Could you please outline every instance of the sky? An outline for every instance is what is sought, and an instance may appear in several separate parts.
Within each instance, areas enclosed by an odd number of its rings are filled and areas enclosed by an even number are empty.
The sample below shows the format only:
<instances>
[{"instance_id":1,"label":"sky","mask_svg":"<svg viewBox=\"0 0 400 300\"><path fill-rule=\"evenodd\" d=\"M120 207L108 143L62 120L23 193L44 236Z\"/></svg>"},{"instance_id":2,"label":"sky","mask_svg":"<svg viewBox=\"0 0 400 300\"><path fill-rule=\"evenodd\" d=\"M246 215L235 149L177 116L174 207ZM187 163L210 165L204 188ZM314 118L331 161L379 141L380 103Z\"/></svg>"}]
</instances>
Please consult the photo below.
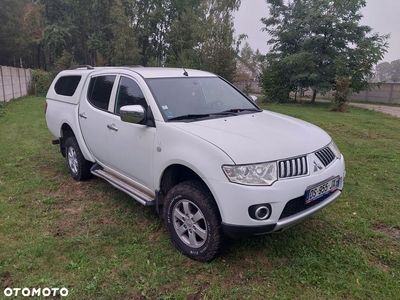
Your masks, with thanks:
<instances>
[{"instance_id":1,"label":"sky","mask_svg":"<svg viewBox=\"0 0 400 300\"><path fill-rule=\"evenodd\" d=\"M391 62L400 58L400 0L367 0L367 5L361 10L363 17L359 24L371 26L373 32L377 32L381 35L390 33L389 46L388 51L385 55L383 61ZM247 41L253 50L259 49L262 54L266 54L269 48L267 44L268 34L262 31L263 25L260 19L264 17L268 17L269 8L264 0L241 0L241 6L239 10L235 15L235 32L237 36L243 33L248 35Z\"/></svg>"}]
</instances>

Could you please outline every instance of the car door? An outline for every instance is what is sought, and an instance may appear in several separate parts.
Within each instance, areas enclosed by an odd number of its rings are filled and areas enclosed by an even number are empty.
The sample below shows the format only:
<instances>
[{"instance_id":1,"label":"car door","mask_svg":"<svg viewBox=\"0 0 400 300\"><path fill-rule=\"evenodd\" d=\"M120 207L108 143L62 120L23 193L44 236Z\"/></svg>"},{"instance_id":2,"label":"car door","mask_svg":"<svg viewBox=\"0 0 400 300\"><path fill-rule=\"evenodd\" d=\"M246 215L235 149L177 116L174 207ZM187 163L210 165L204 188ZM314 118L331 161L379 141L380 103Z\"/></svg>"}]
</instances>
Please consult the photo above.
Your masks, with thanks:
<instances>
[{"instance_id":1,"label":"car door","mask_svg":"<svg viewBox=\"0 0 400 300\"><path fill-rule=\"evenodd\" d=\"M86 144L96 161L103 165L108 165L108 156L106 144L107 142L107 134L109 130L108 125L108 119L110 115L109 109L110 101L117 75L100 75L98 76L93 76L90 81L87 93L80 102L79 111L79 122L82 134Z\"/></svg>"},{"instance_id":2,"label":"car door","mask_svg":"<svg viewBox=\"0 0 400 300\"><path fill-rule=\"evenodd\" d=\"M139 184L143 187L154 191L153 182L153 164L155 128L147 126L143 124L136 124L123 122L120 117L120 107L128 105L141 105L148 110L148 105L139 84L132 78L125 76L119 76L116 91L114 106L108 120L107 145L107 149L109 157L110 167L125 176Z\"/></svg>"}]
</instances>

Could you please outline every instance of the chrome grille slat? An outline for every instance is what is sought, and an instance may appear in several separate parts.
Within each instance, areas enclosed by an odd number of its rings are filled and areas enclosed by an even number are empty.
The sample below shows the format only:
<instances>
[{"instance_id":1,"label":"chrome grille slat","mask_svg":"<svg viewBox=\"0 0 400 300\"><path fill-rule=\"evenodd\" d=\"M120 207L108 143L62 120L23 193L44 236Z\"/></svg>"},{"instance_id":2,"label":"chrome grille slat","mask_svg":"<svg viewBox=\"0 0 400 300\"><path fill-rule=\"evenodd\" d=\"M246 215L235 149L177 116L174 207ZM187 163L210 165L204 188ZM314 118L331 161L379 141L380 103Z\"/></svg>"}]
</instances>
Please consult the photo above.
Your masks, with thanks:
<instances>
[{"instance_id":1,"label":"chrome grille slat","mask_svg":"<svg viewBox=\"0 0 400 300\"><path fill-rule=\"evenodd\" d=\"M290 178L294 177L307 175L308 173L307 159L306 156L300 156L302 157L298 157L285 160L279 161L278 165L279 169L279 178Z\"/></svg>"},{"instance_id":2,"label":"chrome grille slat","mask_svg":"<svg viewBox=\"0 0 400 300\"><path fill-rule=\"evenodd\" d=\"M320 161L322 162L325 167L329 165L335 158L335 156L331 149L328 147L326 147L316 152L315 153L315 154Z\"/></svg>"},{"instance_id":3,"label":"chrome grille slat","mask_svg":"<svg viewBox=\"0 0 400 300\"><path fill-rule=\"evenodd\" d=\"M296 176L297 172L296 167L296 161L294 160L292 160L292 170L293 176Z\"/></svg>"}]
</instances>

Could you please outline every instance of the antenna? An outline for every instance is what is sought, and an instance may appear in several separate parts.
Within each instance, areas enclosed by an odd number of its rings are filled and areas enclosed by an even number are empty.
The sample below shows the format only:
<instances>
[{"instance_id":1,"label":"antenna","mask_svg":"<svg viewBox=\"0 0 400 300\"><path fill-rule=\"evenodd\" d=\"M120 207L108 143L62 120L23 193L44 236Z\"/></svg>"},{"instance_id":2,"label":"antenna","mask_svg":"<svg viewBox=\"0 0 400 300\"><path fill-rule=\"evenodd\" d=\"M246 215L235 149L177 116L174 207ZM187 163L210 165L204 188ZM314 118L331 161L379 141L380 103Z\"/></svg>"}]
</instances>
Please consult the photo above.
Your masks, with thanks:
<instances>
[{"instance_id":1,"label":"antenna","mask_svg":"<svg viewBox=\"0 0 400 300\"><path fill-rule=\"evenodd\" d=\"M179 58L177 54L174 50L172 46L171 45L171 49L173 53L174 54L176 59L179 63L184 71L183 75L186 76L188 76L188 74Z\"/></svg>"}]
</instances>

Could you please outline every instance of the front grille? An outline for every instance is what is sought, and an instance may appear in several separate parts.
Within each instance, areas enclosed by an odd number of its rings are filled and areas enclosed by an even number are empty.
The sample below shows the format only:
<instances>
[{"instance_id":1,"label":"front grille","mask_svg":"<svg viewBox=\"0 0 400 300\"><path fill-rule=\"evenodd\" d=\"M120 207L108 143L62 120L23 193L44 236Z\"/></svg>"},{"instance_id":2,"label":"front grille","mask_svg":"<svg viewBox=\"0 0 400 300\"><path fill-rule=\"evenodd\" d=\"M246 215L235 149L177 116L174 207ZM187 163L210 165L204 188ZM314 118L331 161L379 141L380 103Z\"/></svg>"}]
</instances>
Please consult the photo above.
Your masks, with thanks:
<instances>
[{"instance_id":1,"label":"front grille","mask_svg":"<svg viewBox=\"0 0 400 300\"><path fill-rule=\"evenodd\" d=\"M328 147L327 147L315 152L315 154L325 167L329 165L335 158L335 156L332 150Z\"/></svg>"},{"instance_id":2,"label":"front grille","mask_svg":"<svg viewBox=\"0 0 400 300\"><path fill-rule=\"evenodd\" d=\"M279 178L288 178L306 175L308 174L308 167L307 160L306 156L303 156L295 158L280 161L278 162L279 172Z\"/></svg>"},{"instance_id":3,"label":"front grille","mask_svg":"<svg viewBox=\"0 0 400 300\"><path fill-rule=\"evenodd\" d=\"M303 211L308 209L322 202L330 196L332 195L330 194L327 195L316 200L308 204L305 204L305 197L303 196L290 200L286 205L280 216L279 220L286 218Z\"/></svg>"}]
</instances>

